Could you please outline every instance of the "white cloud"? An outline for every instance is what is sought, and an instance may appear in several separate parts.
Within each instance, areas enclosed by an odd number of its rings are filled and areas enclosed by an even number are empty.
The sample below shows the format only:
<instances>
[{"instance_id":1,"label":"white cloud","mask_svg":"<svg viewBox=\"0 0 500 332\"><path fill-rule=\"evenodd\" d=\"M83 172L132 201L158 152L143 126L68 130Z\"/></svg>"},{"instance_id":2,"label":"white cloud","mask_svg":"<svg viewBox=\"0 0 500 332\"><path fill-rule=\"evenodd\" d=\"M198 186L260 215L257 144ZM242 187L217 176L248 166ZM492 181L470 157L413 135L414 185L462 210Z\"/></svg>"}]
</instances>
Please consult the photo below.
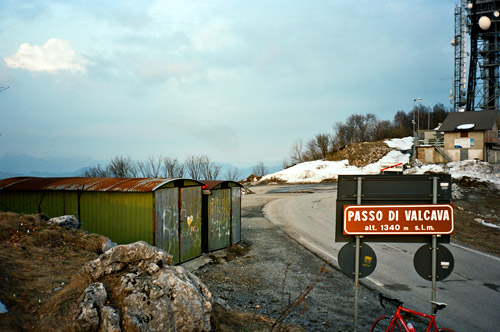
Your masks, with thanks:
<instances>
[{"instance_id":1,"label":"white cloud","mask_svg":"<svg viewBox=\"0 0 500 332\"><path fill-rule=\"evenodd\" d=\"M85 65L87 61L76 53L71 47L69 41L55 38L51 38L42 46L32 46L27 43L22 43L15 54L9 57L4 58L6 65L11 68L19 68L31 71L45 71L51 73L55 73L61 70L66 70L74 72L85 72Z\"/></svg>"}]
</instances>

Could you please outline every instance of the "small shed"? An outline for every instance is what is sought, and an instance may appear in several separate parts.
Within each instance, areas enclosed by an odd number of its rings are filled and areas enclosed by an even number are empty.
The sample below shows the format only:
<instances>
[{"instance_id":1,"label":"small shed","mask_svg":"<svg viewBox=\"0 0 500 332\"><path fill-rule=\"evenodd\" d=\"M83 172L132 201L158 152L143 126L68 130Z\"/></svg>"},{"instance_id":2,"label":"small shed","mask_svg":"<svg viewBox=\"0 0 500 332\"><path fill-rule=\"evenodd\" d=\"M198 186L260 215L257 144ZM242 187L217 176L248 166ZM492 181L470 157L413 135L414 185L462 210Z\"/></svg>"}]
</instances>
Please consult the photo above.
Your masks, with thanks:
<instances>
[{"instance_id":1,"label":"small shed","mask_svg":"<svg viewBox=\"0 0 500 332\"><path fill-rule=\"evenodd\" d=\"M23 213L41 213L49 217L71 214L77 216L81 224L81 229L94 233L101 234L120 244L130 243L142 240L163 249L173 256L175 264L192 259L201 255L202 232L201 227L201 197L202 183L196 180L184 179L144 178L52 178L18 177L0 180L0 211Z\"/></svg>"},{"instance_id":2,"label":"small shed","mask_svg":"<svg viewBox=\"0 0 500 332\"><path fill-rule=\"evenodd\" d=\"M450 113L438 130L444 133L444 151L449 156L452 161L470 160L475 159L492 163L500 163L500 114L498 110L489 110L485 111L478 111L458 112Z\"/></svg>"},{"instance_id":3,"label":"small shed","mask_svg":"<svg viewBox=\"0 0 500 332\"><path fill-rule=\"evenodd\" d=\"M209 252L224 248L239 242L241 239L241 189L242 185L233 181L202 181L204 184L203 188L202 221L202 248L204 252Z\"/></svg>"}]
</instances>

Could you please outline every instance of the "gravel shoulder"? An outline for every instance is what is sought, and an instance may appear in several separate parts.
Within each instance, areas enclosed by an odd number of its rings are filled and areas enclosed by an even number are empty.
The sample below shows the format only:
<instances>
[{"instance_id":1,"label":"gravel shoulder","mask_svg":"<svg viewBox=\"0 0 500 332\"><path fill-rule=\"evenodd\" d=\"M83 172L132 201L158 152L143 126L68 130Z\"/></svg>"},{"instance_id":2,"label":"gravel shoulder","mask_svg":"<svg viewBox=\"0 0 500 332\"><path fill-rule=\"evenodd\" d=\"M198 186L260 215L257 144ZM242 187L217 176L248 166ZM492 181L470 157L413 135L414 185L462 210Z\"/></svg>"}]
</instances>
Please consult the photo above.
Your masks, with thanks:
<instances>
[{"instance_id":1,"label":"gravel shoulder","mask_svg":"<svg viewBox=\"0 0 500 332\"><path fill-rule=\"evenodd\" d=\"M240 256L228 255L229 250L221 250L210 255L210 262L194 271L203 281L215 296L221 298L231 309L269 316L274 320L279 318L282 307L295 300L313 281L319 273L320 280L309 294L304 303L306 307L300 306L290 315L285 322L299 325L307 331L341 331L352 330L354 313L354 281L329 265L324 266L324 261L300 245L265 218L261 211L263 206L271 200L283 197L279 194L263 195L269 188L252 188L257 194L245 195L242 201L242 247L247 249L247 254ZM358 327L360 331L368 330L372 322L383 313L378 301L378 295L360 284L359 299L359 320Z\"/></svg>"}]
</instances>

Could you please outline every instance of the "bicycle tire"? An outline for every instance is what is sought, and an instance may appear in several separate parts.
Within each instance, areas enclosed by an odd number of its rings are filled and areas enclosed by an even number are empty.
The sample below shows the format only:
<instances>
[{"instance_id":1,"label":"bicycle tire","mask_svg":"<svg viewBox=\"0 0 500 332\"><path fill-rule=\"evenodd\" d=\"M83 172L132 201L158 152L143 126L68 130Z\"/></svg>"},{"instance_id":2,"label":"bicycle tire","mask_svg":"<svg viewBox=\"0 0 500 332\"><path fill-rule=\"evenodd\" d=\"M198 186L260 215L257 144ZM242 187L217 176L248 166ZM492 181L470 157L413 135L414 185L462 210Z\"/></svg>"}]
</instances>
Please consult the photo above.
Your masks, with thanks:
<instances>
[{"instance_id":1,"label":"bicycle tire","mask_svg":"<svg viewBox=\"0 0 500 332\"><path fill-rule=\"evenodd\" d=\"M438 332L455 332L455 330L444 328L440 328L439 327Z\"/></svg>"},{"instance_id":2,"label":"bicycle tire","mask_svg":"<svg viewBox=\"0 0 500 332\"><path fill-rule=\"evenodd\" d=\"M385 315L380 317L373 323L371 327L370 332L386 332L393 317ZM402 332L405 331L401 329L399 322L395 322L394 326L388 331L393 332Z\"/></svg>"}]
</instances>

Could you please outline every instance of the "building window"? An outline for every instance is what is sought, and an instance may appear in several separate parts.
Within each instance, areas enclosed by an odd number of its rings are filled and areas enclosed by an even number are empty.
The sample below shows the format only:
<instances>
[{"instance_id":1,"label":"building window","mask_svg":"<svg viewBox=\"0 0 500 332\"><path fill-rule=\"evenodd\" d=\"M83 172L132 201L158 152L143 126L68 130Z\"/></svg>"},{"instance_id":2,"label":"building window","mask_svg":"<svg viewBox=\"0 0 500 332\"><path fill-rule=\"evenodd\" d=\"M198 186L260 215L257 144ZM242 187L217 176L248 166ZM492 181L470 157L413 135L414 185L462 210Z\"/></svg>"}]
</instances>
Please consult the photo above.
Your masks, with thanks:
<instances>
[{"instance_id":1,"label":"building window","mask_svg":"<svg viewBox=\"0 0 500 332\"><path fill-rule=\"evenodd\" d=\"M460 137L468 137L468 132L460 132Z\"/></svg>"}]
</instances>

